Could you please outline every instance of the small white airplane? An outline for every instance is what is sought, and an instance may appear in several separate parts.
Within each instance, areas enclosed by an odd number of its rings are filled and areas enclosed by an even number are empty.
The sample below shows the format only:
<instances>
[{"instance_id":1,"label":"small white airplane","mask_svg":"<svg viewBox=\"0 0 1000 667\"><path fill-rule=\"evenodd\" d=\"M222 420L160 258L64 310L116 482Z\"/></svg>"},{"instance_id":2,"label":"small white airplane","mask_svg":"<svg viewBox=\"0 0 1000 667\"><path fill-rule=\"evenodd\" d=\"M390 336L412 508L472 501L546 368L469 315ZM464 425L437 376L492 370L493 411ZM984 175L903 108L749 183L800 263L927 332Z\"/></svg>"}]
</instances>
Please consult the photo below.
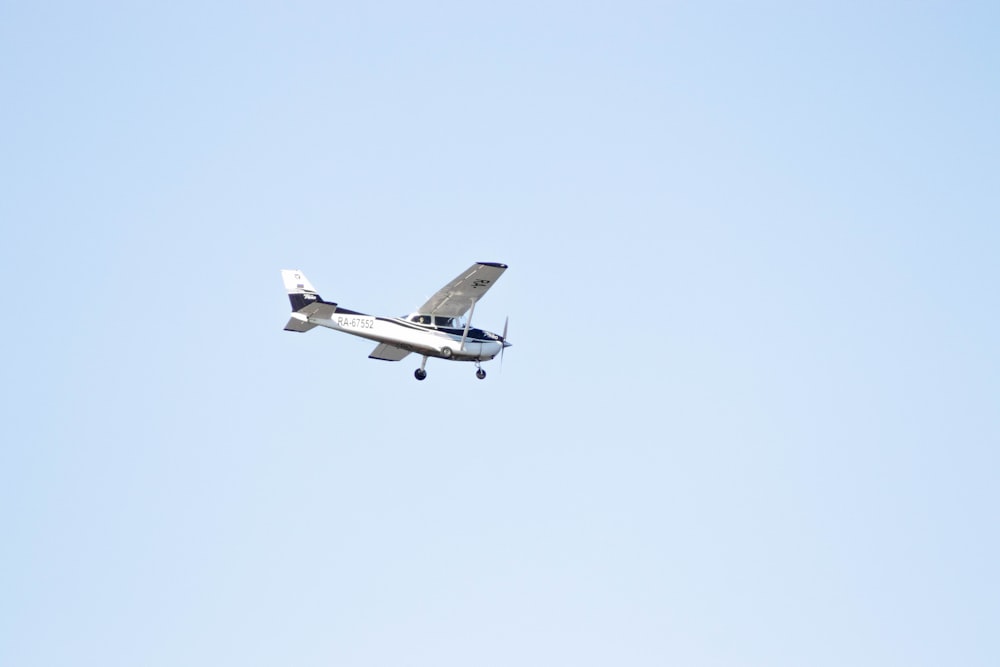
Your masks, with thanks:
<instances>
[{"instance_id":1,"label":"small white airplane","mask_svg":"<svg viewBox=\"0 0 1000 667\"><path fill-rule=\"evenodd\" d=\"M428 358L433 357L456 361L470 361L476 363L476 377L483 379L487 376L480 363L494 358L512 344L507 341L507 321L502 336L470 326L476 304L508 267L500 263L479 262L473 265L437 292L415 312L405 317L381 317L368 315L344 308L322 299L302 272L298 270L281 270L282 278L291 303L292 313L285 327L285 331L308 332L317 325L379 342L368 358L399 362L413 351L423 356L423 361L414 374L418 381L428 377L425 368Z\"/></svg>"}]
</instances>

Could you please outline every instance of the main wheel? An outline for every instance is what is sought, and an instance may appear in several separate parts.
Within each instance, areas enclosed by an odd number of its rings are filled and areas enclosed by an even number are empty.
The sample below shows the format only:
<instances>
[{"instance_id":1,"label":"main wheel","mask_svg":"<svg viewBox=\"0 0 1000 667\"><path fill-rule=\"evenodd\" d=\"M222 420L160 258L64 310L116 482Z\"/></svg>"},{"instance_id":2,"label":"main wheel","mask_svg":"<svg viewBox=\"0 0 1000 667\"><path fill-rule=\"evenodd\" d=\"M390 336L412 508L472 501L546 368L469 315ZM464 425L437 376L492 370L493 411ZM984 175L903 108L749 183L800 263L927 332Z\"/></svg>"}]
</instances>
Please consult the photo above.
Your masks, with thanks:
<instances>
[{"instance_id":1,"label":"main wheel","mask_svg":"<svg viewBox=\"0 0 1000 667\"><path fill-rule=\"evenodd\" d=\"M476 377L481 380L486 378L486 371L480 368L481 369L477 369L476 373Z\"/></svg>"},{"instance_id":2,"label":"main wheel","mask_svg":"<svg viewBox=\"0 0 1000 667\"><path fill-rule=\"evenodd\" d=\"M414 373L415 378L419 381L425 380L427 376L427 372L423 369L417 368Z\"/></svg>"}]
</instances>

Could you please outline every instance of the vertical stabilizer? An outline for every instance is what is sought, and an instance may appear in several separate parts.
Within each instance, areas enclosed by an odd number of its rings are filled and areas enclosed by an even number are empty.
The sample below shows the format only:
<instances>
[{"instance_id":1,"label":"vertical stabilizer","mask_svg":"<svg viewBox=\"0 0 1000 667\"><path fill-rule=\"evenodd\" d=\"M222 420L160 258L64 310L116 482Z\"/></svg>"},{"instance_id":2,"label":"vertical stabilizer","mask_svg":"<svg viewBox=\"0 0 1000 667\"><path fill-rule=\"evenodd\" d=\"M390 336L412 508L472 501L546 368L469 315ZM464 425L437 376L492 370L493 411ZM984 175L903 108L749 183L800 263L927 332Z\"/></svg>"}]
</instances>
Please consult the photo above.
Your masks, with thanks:
<instances>
[{"instance_id":1,"label":"vertical stabilizer","mask_svg":"<svg viewBox=\"0 0 1000 667\"><path fill-rule=\"evenodd\" d=\"M316 326L314 320L328 320L336 310L337 304L323 300L309 281L300 270L282 270L282 279L291 304L292 314L285 327L285 331L305 332L310 330Z\"/></svg>"},{"instance_id":2,"label":"vertical stabilizer","mask_svg":"<svg viewBox=\"0 0 1000 667\"><path fill-rule=\"evenodd\" d=\"M322 299L311 283L300 270L282 270L281 272L285 288L291 303L292 311L298 311L307 306L313 303L322 302Z\"/></svg>"}]
</instances>

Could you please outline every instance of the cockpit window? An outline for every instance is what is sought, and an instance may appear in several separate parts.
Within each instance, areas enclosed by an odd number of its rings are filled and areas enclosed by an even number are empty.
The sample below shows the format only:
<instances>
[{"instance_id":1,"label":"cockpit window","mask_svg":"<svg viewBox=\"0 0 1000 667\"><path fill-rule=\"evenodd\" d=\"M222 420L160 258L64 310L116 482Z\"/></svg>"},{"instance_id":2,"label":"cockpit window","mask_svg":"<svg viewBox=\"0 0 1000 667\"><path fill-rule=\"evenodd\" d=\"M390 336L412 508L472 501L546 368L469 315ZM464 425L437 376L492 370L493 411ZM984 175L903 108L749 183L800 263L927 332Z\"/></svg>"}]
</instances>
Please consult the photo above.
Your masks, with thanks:
<instances>
[{"instance_id":1,"label":"cockpit window","mask_svg":"<svg viewBox=\"0 0 1000 667\"><path fill-rule=\"evenodd\" d=\"M464 325L460 318L441 316L436 316L424 314L411 314L406 318L408 321L424 325L431 325L440 328L460 328Z\"/></svg>"}]
</instances>

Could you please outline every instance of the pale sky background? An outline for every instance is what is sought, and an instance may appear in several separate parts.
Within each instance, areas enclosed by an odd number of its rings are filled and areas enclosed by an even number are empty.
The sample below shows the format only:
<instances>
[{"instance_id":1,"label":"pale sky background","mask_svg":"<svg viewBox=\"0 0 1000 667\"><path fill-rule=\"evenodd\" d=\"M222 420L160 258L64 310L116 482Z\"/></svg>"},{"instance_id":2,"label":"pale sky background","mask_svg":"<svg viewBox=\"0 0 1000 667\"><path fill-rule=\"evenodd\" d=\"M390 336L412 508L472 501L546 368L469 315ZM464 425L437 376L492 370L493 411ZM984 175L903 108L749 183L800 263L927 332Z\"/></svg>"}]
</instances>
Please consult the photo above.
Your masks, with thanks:
<instances>
[{"instance_id":1,"label":"pale sky background","mask_svg":"<svg viewBox=\"0 0 1000 667\"><path fill-rule=\"evenodd\" d=\"M1000 4L941 2L377 3L247 2L0 3L0 258L5 286L0 481L0 665L590 666L992 666L1000 664L1000 455L1000 40ZM480 383L472 365L431 360L427 382L412 379L418 357L394 364L366 359L372 344L334 332L284 333L289 308L278 270L301 268L326 298L368 313L405 314L475 260L511 265L476 311L476 324L498 331L509 314L512 347Z\"/></svg>"}]
</instances>

